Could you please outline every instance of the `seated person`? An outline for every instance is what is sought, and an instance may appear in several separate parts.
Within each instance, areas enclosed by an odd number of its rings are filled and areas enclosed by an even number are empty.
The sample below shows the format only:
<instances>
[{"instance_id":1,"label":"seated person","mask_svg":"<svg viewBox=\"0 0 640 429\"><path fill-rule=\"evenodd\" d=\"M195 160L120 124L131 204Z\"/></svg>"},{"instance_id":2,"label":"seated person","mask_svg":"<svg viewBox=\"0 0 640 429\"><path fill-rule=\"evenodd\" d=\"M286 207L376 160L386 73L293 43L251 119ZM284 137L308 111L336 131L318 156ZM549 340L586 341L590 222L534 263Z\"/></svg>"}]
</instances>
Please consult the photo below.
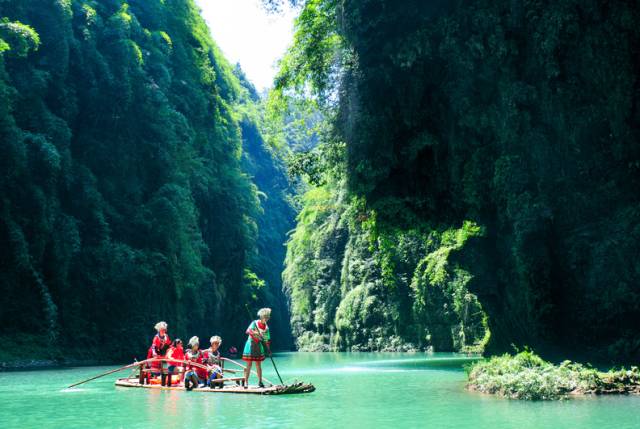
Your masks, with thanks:
<instances>
[{"instance_id":1,"label":"seated person","mask_svg":"<svg viewBox=\"0 0 640 429\"><path fill-rule=\"evenodd\" d=\"M207 373L204 369L187 364L187 370L185 374L184 383L186 389L191 390L195 387L199 387L199 384L206 385ZM186 354L186 360L196 363L202 364L203 354L201 350L199 350L199 338L196 335L189 340L189 349Z\"/></svg>"},{"instance_id":2,"label":"seated person","mask_svg":"<svg viewBox=\"0 0 640 429\"><path fill-rule=\"evenodd\" d=\"M221 355L219 349L222 342L221 337L217 336L211 336L210 341L211 347L203 352L203 363L209 367L209 375L207 381L208 386L213 389L217 386L223 389L223 382L216 383L211 381L214 380L223 378L223 365Z\"/></svg>"},{"instance_id":3,"label":"seated person","mask_svg":"<svg viewBox=\"0 0 640 429\"><path fill-rule=\"evenodd\" d=\"M181 339L176 339L173 345L167 353L167 359L175 359L169 361L168 374L169 374L168 381L168 387L171 387L173 374L177 374L182 375L184 365L182 361L185 360L183 345Z\"/></svg>"}]
</instances>

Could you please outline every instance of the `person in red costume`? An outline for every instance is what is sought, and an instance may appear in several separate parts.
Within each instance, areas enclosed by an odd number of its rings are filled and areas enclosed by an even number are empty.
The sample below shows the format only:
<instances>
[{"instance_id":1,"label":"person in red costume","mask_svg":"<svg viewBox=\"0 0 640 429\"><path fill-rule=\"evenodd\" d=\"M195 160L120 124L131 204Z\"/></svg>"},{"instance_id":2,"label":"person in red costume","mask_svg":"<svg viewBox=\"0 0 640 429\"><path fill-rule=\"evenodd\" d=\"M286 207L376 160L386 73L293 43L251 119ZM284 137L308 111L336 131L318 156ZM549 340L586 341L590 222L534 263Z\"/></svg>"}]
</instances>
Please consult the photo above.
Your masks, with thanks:
<instances>
[{"instance_id":1,"label":"person in red costume","mask_svg":"<svg viewBox=\"0 0 640 429\"><path fill-rule=\"evenodd\" d=\"M167 386L171 388L172 381L172 377L174 374L178 374L182 375L183 371L185 356L183 348L182 340L176 339L173 346L169 350L167 353L167 359L173 359L169 361Z\"/></svg>"},{"instance_id":2,"label":"person in red costume","mask_svg":"<svg viewBox=\"0 0 640 429\"><path fill-rule=\"evenodd\" d=\"M171 345L171 340L167 333L167 323L163 321L156 323L155 328L157 333L154 337L148 353L148 358L165 358L168 350ZM161 385L165 386L166 384L168 368L168 364L165 360L164 362L153 362L151 366L153 369L157 369L157 372L161 374Z\"/></svg>"}]
</instances>

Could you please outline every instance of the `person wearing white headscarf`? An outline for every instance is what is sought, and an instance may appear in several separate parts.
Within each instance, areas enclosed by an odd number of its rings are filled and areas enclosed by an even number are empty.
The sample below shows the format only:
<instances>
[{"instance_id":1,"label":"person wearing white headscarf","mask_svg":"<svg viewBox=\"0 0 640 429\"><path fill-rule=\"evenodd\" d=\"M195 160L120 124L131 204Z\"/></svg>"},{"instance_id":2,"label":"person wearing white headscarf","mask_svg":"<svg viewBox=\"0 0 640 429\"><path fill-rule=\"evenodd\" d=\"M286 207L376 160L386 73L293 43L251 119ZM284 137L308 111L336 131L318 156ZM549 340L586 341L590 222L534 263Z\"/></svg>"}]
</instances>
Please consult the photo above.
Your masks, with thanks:
<instances>
[{"instance_id":1,"label":"person wearing white headscarf","mask_svg":"<svg viewBox=\"0 0 640 429\"><path fill-rule=\"evenodd\" d=\"M207 383L212 390L216 387L223 388L223 382L215 382L212 380L223 379L223 363L220 351L219 349L222 342L222 340L220 336L215 335L210 338L211 347L204 351L203 364L207 365L209 369L209 375L207 381Z\"/></svg>"},{"instance_id":2,"label":"person wearing white headscarf","mask_svg":"<svg viewBox=\"0 0 640 429\"><path fill-rule=\"evenodd\" d=\"M184 378L184 385L187 391L198 387L201 383L206 385L207 373L204 369L190 365L187 365L187 371ZM202 364L203 360L203 353L199 348L199 338L196 336L192 336L188 343L189 349L186 354L186 360L196 363Z\"/></svg>"},{"instance_id":3,"label":"person wearing white headscarf","mask_svg":"<svg viewBox=\"0 0 640 429\"><path fill-rule=\"evenodd\" d=\"M151 346L148 351L147 355L147 359L156 358L164 358L171 345L171 340L167 333L168 326L166 322L160 320L154 327L157 333L153 338ZM168 366L167 362L162 362L156 361L151 363L150 367L156 375L161 373L161 385L165 386L167 382L167 374ZM145 381L149 383L149 375L147 371L147 377L143 377L145 372L141 371L139 381L142 385Z\"/></svg>"},{"instance_id":4,"label":"person wearing white headscarf","mask_svg":"<svg viewBox=\"0 0 640 429\"><path fill-rule=\"evenodd\" d=\"M262 380L262 375L261 362L265 360L265 346L270 354L270 333L267 323L270 318L271 312L271 308L263 308L258 311L259 319L252 321L246 331L248 338L245 344L242 358L247 364L244 375L245 381L245 388L248 388L248 381L251 370L252 363L255 362L259 381L259 387L264 387Z\"/></svg>"}]
</instances>

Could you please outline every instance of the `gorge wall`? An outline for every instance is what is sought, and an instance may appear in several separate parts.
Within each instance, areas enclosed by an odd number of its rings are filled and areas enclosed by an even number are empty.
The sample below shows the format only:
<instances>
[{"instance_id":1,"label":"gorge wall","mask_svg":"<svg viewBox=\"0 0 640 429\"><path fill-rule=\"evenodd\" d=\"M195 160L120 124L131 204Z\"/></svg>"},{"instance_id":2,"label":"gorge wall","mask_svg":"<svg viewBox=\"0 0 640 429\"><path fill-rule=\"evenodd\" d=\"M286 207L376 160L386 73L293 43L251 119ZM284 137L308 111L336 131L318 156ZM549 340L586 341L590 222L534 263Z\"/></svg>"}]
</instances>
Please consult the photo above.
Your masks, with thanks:
<instances>
[{"instance_id":1,"label":"gorge wall","mask_svg":"<svg viewBox=\"0 0 640 429\"><path fill-rule=\"evenodd\" d=\"M346 144L345 172L347 192L363 199L367 213L374 213L378 230L418 230L442 233L470 222L484 231L468 239L449 258L469 275L465 287L476 296L487 314L491 337L487 349L493 352L529 345L548 355L618 362L640 360L640 335L636 325L640 312L640 157L639 132L640 8L635 2L575 1L432 1L330 0L306 2L298 26L315 33L312 41L301 36L281 79L281 85L300 86L296 78L310 82L320 95L334 84L337 116L333 127ZM352 296L344 294L332 303L332 311L342 307ZM419 288L407 295L416 302L420 300ZM341 271L336 267L327 267L328 274ZM419 321L427 323L429 311ZM380 322L387 330L393 323ZM340 325L337 311L333 324Z\"/></svg>"},{"instance_id":2,"label":"gorge wall","mask_svg":"<svg viewBox=\"0 0 640 429\"><path fill-rule=\"evenodd\" d=\"M267 147L259 133L256 92L221 55L192 0L102 0L8 1L0 3L0 284L1 362L24 358L55 359L128 359L145 356L156 320L167 320L172 337L200 335L203 342L215 333L223 336L227 346L241 342L252 311L267 303L273 306L276 347L288 347L288 315L279 277L284 251L281 247L294 215L286 200L287 180L278 157Z\"/></svg>"}]
</instances>

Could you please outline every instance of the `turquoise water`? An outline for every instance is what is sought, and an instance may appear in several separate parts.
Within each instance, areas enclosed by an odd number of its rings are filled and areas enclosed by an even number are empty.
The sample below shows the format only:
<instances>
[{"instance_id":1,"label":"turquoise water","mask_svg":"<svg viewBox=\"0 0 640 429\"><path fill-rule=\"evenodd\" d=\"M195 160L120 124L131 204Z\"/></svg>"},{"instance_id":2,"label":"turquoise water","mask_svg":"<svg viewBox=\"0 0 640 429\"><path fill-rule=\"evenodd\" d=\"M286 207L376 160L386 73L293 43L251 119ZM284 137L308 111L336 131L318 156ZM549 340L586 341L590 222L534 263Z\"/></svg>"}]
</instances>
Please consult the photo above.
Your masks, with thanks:
<instances>
[{"instance_id":1,"label":"turquoise water","mask_svg":"<svg viewBox=\"0 0 640 429\"><path fill-rule=\"evenodd\" d=\"M278 396L240 395L122 388L112 385L118 374L113 374L72 389L64 389L67 385L107 370L113 367L90 367L24 372L0 373L0 428L195 428L200 427L233 428L383 428L471 428L475 429L528 428L597 428L640 429L640 396L590 397L556 402L529 402L509 400L468 392L464 389L465 375L462 366L469 359L449 354L289 353L276 355L276 363L285 381L297 379L313 383L317 388L316 392L304 395ZM270 364L265 361L266 378L277 379Z\"/></svg>"}]
</instances>

